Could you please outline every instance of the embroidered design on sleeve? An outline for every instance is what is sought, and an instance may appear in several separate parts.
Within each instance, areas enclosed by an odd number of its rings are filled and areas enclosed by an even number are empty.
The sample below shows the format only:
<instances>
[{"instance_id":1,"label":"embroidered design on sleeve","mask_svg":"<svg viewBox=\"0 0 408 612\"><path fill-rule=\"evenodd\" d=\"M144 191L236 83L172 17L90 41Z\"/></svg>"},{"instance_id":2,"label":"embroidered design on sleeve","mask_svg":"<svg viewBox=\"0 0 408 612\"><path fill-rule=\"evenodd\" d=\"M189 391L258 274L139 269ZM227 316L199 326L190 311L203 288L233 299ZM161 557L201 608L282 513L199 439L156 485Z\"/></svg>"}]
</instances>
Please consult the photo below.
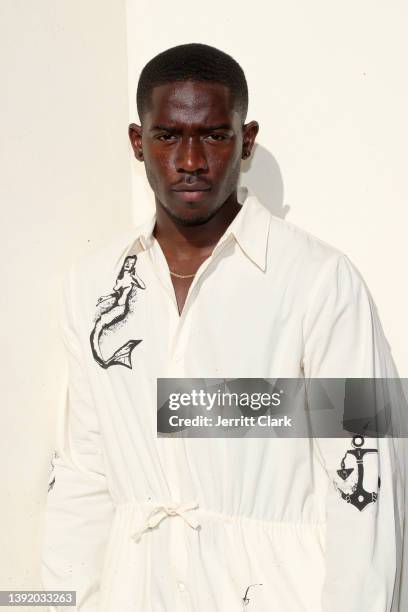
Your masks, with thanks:
<instances>
[{"instance_id":1,"label":"embroidered design on sleeve","mask_svg":"<svg viewBox=\"0 0 408 612\"><path fill-rule=\"evenodd\" d=\"M113 365L121 365L126 367L132 369L131 356L133 349L143 340L139 339L131 339L113 353L109 358L105 359L102 354L101 347L101 338L106 330L115 330L125 319L130 311L130 306L132 301L135 297L138 289L143 290L146 288L145 284L136 272L136 265L137 255L127 256L117 277L116 282L111 293L98 299L97 304L99 311L95 321L95 324L90 336L90 343L94 359L99 365L105 369Z\"/></svg>"},{"instance_id":2,"label":"embroidered design on sleeve","mask_svg":"<svg viewBox=\"0 0 408 612\"><path fill-rule=\"evenodd\" d=\"M378 493L374 491L370 492L364 489L363 483L364 481L364 456L369 453L378 453L377 449L368 448L364 449L362 448L365 442L364 436L355 436L352 441L353 450L347 450L341 462L341 469L337 471L338 476L345 482L349 479L350 475L354 472L354 468L346 468L345 463L347 455L351 455L355 457L357 465L357 478L354 483L350 485L348 489L345 487L341 487L334 481L334 485L339 492L343 500L353 505L360 511L364 510L369 504L377 502ZM378 490L381 486L381 480L378 476Z\"/></svg>"}]
</instances>

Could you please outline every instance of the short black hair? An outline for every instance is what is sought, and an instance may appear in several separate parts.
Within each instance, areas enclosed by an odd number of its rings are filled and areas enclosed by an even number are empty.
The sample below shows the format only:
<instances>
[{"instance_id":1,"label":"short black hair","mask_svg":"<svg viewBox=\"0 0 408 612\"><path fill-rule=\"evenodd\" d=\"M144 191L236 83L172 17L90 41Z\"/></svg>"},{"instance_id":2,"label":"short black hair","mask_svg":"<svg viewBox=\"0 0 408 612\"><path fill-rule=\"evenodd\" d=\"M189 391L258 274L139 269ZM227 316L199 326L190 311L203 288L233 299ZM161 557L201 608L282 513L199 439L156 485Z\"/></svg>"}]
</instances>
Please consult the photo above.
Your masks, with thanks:
<instances>
[{"instance_id":1,"label":"short black hair","mask_svg":"<svg viewBox=\"0 0 408 612\"><path fill-rule=\"evenodd\" d=\"M248 89L244 71L235 59L226 53L214 47L199 43L190 43L176 46L163 51L151 59L144 67L139 78L136 98L138 114L141 121L144 113L150 109L152 91L154 87L176 81L185 81L190 80L216 82L227 86L231 92L235 109L240 113L244 122L248 108Z\"/></svg>"}]
</instances>

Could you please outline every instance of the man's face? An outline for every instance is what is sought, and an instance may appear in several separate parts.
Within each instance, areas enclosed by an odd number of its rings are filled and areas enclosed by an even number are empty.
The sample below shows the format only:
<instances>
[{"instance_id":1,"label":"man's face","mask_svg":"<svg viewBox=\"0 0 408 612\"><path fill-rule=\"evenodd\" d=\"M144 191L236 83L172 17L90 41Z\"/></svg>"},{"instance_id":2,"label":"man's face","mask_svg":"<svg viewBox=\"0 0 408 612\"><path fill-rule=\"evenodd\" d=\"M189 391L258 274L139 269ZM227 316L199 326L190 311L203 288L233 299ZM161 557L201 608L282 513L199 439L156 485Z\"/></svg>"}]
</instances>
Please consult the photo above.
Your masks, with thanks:
<instances>
[{"instance_id":1,"label":"man's face","mask_svg":"<svg viewBox=\"0 0 408 612\"><path fill-rule=\"evenodd\" d=\"M128 130L136 158L144 160L147 178L156 198L156 203L164 208L172 218L185 225L198 225L212 218L237 187L240 170L240 163L245 147L251 149L257 131L251 123L243 127L241 116L234 108L229 89L224 85L212 82L186 81L166 84L153 88L150 110L143 115L141 128L132 124Z\"/></svg>"}]
</instances>

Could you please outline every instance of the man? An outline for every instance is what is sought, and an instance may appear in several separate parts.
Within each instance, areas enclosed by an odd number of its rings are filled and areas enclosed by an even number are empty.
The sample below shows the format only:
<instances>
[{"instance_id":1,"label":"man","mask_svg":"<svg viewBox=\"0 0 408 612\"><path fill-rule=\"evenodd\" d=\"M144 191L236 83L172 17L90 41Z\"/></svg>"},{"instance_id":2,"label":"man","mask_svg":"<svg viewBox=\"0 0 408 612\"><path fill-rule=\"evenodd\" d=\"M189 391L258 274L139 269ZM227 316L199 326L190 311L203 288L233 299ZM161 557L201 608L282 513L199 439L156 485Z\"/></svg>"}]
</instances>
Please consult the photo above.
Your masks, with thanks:
<instances>
[{"instance_id":1,"label":"man","mask_svg":"<svg viewBox=\"0 0 408 612\"><path fill-rule=\"evenodd\" d=\"M237 191L241 160L250 156L258 130L256 121L245 123L248 101L246 78L236 61L221 51L199 43L174 47L153 58L141 72L136 98L141 125L131 124L128 131L136 159L144 162L147 178L155 196L156 212L145 223L72 269L67 280L62 325L69 361L68 401L64 404L53 471L54 484L48 496L43 562L43 588L75 590L80 612L231 612L245 608L253 612L387 612L397 609L402 519L402 475L393 443L385 438L365 440L357 437L351 439L158 438L156 428L156 378L395 377L396 371L371 297L359 273L343 254L292 225L273 217L253 195ZM345 481L354 468L345 462L348 457L360 462L367 446L374 458L371 468L377 490L356 497L339 487L339 474Z\"/></svg>"}]
</instances>

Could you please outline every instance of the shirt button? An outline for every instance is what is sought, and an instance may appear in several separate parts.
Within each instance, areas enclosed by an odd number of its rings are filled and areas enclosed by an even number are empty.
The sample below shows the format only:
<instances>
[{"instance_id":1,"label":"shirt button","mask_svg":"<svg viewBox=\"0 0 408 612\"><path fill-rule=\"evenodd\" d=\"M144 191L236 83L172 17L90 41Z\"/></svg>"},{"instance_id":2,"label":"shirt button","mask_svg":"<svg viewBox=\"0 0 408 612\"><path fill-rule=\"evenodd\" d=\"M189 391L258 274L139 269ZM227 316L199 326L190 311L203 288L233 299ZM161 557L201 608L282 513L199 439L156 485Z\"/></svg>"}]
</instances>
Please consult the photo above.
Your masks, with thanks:
<instances>
[{"instance_id":1,"label":"shirt button","mask_svg":"<svg viewBox=\"0 0 408 612\"><path fill-rule=\"evenodd\" d=\"M176 353L174 357L174 361L178 363L179 362L182 360L182 355L180 353Z\"/></svg>"},{"instance_id":2,"label":"shirt button","mask_svg":"<svg viewBox=\"0 0 408 612\"><path fill-rule=\"evenodd\" d=\"M178 583L178 587L181 592L184 592L186 589L186 587L184 583L180 581Z\"/></svg>"}]
</instances>

